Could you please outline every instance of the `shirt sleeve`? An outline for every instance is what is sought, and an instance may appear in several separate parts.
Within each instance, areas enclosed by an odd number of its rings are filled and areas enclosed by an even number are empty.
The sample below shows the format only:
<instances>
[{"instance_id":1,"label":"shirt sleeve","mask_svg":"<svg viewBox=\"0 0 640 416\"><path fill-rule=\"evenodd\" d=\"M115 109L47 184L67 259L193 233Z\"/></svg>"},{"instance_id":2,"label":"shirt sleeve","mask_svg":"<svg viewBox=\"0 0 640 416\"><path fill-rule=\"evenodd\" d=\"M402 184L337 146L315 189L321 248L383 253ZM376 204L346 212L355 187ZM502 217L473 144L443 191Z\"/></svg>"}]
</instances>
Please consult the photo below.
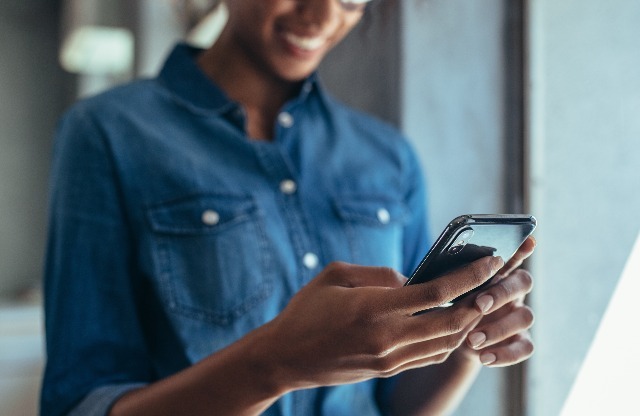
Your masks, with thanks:
<instances>
[{"instance_id":1,"label":"shirt sleeve","mask_svg":"<svg viewBox=\"0 0 640 416\"><path fill-rule=\"evenodd\" d=\"M41 394L41 414L54 416L68 414L76 407L74 414L105 415L116 398L150 379L150 364L135 303L137 286L133 265L133 237L128 223L117 175L107 142L87 111L76 107L61 121L56 136L50 186L49 229L44 280L46 347L47 359Z\"/></svg>"}]
</instances>

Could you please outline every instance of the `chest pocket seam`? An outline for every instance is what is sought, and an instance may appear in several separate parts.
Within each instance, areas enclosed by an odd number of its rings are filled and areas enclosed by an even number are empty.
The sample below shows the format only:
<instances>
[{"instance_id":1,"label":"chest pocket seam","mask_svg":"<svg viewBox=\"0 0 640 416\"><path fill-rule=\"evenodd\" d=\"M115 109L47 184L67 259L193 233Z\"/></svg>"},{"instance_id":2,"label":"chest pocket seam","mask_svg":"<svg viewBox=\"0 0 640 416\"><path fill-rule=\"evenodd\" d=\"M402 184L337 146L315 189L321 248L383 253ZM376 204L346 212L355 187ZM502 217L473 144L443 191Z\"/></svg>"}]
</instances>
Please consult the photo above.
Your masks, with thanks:
<instances>
[{"instance_id":1,"label":"chest pocket seam","mask_svg":"<svg viewBox=\"0 0 640 416\"><path fill-rule=\"evenodd\" d=\"M387 195L381 196L373 194L342 194L333 197L333 204L336 214L342 222L352 259L359 264L370 265L381 265L398 268L400 265L402 248L401 244L402 228L408 217L408 211L404 202Z\"/></svg>"},{"instance_id":2,"label":"chest pocket seam","mask_svg":"<svg viewBox=\"0 0 640 416\"><path fill-rule=\"evenodd\" d=\"M189 318L201 320L224 326L229 325L252 310L269 297L273 288L273 272L262 215L257 203L252 196L225 194L197 194L153 205L147 208L147 218L152 232L153 256L161 294L171 310Z\"/></svg>"},{"instance_id":3,"label":"chest pocket seam","mask_svg":"<svg viewBox=\"0 0 640 416\"><path fill-rule=\"evenodd\" d=\"M407 217L407 209L404 204L385 196L379 197L369 195L364 196L349 194L334 197L334 207L339 217L345 221L356 222L372 226L383 226L395 224L403 224Z\"/></svg>"}]
</instances>

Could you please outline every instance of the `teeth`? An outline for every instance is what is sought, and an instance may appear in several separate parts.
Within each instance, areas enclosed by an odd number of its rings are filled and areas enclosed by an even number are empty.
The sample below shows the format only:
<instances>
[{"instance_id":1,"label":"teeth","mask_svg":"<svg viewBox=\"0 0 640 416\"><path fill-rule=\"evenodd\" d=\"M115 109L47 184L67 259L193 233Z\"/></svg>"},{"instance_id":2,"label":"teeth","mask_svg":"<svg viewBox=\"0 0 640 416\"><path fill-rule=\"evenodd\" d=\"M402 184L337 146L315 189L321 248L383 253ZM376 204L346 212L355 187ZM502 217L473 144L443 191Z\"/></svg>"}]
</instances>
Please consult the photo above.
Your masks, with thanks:
<instances>
[{"instance_id":1,"label":"teeth","mask_svg":"<svg viewBox=\"0 0 640 416\"><path fill-rule=\"evenodd\" d=\"M290 33L285 33L284 37L288 41L297 47L304 50L311 51L319 48L325 43L325 39L321 37L303 37Z\"/></svg>"}]
</instances>

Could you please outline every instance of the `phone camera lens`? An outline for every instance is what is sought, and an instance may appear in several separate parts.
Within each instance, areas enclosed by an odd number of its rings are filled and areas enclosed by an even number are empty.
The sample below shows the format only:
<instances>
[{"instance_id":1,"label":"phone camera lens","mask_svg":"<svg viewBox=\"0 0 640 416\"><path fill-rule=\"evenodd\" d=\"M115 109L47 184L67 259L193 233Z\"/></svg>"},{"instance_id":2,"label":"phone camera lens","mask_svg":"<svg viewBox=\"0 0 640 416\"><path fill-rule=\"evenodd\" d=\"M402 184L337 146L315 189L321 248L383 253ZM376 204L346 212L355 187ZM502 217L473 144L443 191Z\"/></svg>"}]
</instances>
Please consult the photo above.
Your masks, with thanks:
<instances>
[{"instance_id":1,"label":"phone camera lens","mask_svg":"<svg viewBox=\"0 0 640 416\"><path fill-rule=\"evenodd\" d=\"M474 233L473 229L467 229L464 231L459 235L460 241L463 241L461 240L467 241L472 237Z\"/></svg>"},{"instance_id":2,"label":"phone camera lens","mask_svg":"<svg viewBox=\"0 0 640 416\"><path fill-rule=\"evenodd\" d=\"M449 248L448 253L452 255L454 255L460 253L464 247L464 244L457 244Z\"/></svg>"},{"instance_id":3,"label":"phone camera lens","mask_svg":"<svg viewBox=\"0 0 640 416\"><path fill-rule=\"evenodd\" d=\"M474 233L473 229L467 228L458 234L454 241L455 241L449 248L447 251L448 254L453 255L460 253L472 237Z\"/></svg>"}]
</instances>

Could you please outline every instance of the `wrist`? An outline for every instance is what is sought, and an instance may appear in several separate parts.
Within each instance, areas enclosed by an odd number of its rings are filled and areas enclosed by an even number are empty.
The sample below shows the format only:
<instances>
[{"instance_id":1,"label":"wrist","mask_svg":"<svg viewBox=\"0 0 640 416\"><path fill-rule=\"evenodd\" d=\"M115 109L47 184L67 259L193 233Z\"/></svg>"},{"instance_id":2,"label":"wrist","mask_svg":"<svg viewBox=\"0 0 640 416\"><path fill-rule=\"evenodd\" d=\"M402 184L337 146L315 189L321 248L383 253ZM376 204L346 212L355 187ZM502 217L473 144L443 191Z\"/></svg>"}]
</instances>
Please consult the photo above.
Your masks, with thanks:
<instances>
[{"instance_id":1,"label":"wrist","mask_svg":"<svg viewBox=\"0 0 640 416\"><path fill-rule=\"evenodd\" d=\"M273 331L273 323L267 323L253 332L245 338L247 345L247 365L253 378L256 379L257 387L261 393L267 397L272 397L277 398L289 392L295 390L293 377L287 372L282 355L282 345L279 344L279 338Z\"/></svg>"}]
</instances>

